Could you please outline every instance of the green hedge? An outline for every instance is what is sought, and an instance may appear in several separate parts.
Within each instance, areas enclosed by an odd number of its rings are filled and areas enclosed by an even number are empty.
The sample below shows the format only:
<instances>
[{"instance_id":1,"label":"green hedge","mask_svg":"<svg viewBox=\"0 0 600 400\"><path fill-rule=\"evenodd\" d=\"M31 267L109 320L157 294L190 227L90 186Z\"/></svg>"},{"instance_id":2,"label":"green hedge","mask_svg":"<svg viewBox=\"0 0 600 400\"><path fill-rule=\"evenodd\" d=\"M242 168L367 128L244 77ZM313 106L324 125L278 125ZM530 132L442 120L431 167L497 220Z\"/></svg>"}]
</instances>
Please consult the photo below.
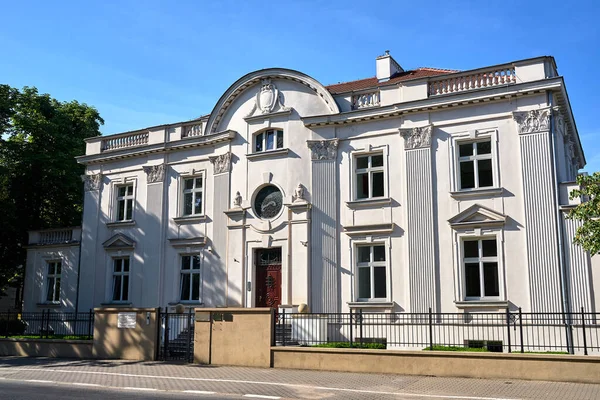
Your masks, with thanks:
<instances>
[{"instance_id":1,"label":"green hedge","mask_svg":"<svg viewBox=\"0 0 600 400\"><path fill-rule=\"evenodd\" d=\"M10 320L0 320L0 336L5 336L22 335L25 331L27 325L26 325L25 321L18 319Z\"/></svg>"},{"instance_id":2,"label":"green hedge","mask_svg":"<svg viewBox=\"0 0 600 400\"><path fill-rule=\"evenodd\" d=\"M427 347L422 350L426 350L431 351L429 350L438 351L453 351L474 352L487 352L489 351L485 348L464 347L456 346L450 346L434 345L433 348Z\"/></svg>"},{"instance_id":3,"label":"green hedge","mask_svg":"<svg viewBox=\"0 0 600 400\"><path fill-rule=\"evenodd\" d=\"M353 343L351 347L350 342L328 342L330 343L325 343L314 345L311 347L326 348L351 348L374 349L386 349L386 345L379 343L363 343L362 345L359 343Z\"/></svg>"}]
</instances>

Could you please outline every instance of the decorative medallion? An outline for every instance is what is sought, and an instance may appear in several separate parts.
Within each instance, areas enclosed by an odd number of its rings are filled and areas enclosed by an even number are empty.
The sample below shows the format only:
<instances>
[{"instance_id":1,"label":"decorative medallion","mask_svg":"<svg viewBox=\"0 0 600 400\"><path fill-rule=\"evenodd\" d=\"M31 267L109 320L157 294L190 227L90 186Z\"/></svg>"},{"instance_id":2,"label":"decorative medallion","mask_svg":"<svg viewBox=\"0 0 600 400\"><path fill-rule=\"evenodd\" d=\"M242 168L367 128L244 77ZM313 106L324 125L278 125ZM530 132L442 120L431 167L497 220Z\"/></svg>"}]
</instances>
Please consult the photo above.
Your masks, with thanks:
<instances>
[{"instance_id":1,"label":"decorative medallion","mask_svg":"<svg viewBox=\"0 0 600 400\"><path fill-rule=\"evenodd\" d=\"M163 182L165 177L166 165L164 164L158 164L160 165L147 166L143 166L143 170L147 175L147 184L158 183Z\"/></svg>"},{"instance_id":2,"label":"decorative medallion","mask_svg":"<svg viewBox=\"0 0 600 400\"><path fill-rule=\"evenodd\" d=\"M279 188L273 185L268 185L259 190L255 197L254 204L254 210L257 216L262 219L271 219L277 216L281 211L283 204L283 196Z\"/></svg>"},{"instance_id":3,"label":"decorative medallion","mask_svg":"<svg viewBox=\"0 0 600 400\"><path fill-rule=\"evenodd\" d=\"M86 192L99 190L101 184L102 178L102 174L98 173L100 174L81 175L81 178L84 184L84 189Z\"/></svg>"},{"instance_id":4,"label":"decorative medallion","mask_svg":"<svg viewBox=\"0 0 600 400\"><path fill-rule=\"evenodd\" d=\"M230 171L231 157L231 152L227 152L218 156L209 157L210 162L213 164L214 170L214 175L218 174L228 172Z\"/></svg>"},{"instance_id":5,"label":"decorative medallion","mask_svg":"<svg viewBox=\"0 0 600 400\"><path fill-rule=\"evenodd\" d=\"M405 147L406 150L415 149L425 148L429 148L431 143L432 125L428 125L423 127L418 127L406 129L399 129L401 135L404 139Z\"/></svg>"},{"instance_id":6,"label":"decorative medallion","mask_svg":"<svg viewBox=\"0 0 600 400\"><path fill-rule=\"evenodd\" d=\"M513 112L513 116L517 124L518 134L524 134L535 133L549 130L550 124L550 109L537 110L533 110L524 112Z\"/></svg>"},{"instance_id":7,"label":"decorative medallion","mask_svg":"<svg viewBox=\"0 0 600 400\"><path fill-rule=\"evenodd\" d=\"M336 139L324 140L311 140L307 141L307 145L311 151L311 156L312 160L334 160L337 156L337 150L339 141L336 137Z\"/></svg>"},{"instance_id":8,"label":"decorative medallion","mask_svg":"<svg viewBox=\"0 0 600 400\"><path fill-rule=\"evenodd\" d=\"M289 111L292 109L284 106L282 95L272 81L268 78L261 81L261 87L256 96L251 110L246 116L246 118L253 117L258 109L258 115L263 115L278 112Z\"/></svg>"}]
</instances>

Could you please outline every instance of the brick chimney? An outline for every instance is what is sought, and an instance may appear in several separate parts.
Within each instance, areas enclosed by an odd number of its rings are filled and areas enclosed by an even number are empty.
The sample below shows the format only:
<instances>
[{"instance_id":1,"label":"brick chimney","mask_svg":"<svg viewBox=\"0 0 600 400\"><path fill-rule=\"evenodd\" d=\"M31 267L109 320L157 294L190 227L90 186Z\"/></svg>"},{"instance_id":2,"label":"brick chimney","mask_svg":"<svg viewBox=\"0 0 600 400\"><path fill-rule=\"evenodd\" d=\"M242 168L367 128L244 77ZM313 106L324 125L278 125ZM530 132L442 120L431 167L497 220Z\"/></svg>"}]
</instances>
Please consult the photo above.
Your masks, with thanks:
<instances>
[{"instance_id":1,"label":"brick chimney","mask_svg":"<svg viewBox=\"0 0 600 400\"><path fill-rule=\"evenodd\" d=\"M388 80L396 73L404 71L401 66L397 63L389 53L389 50L386 50L384 55L377 57L376 62L376 76L379 82L383 82Z\"/></svg>"}]
</instances>

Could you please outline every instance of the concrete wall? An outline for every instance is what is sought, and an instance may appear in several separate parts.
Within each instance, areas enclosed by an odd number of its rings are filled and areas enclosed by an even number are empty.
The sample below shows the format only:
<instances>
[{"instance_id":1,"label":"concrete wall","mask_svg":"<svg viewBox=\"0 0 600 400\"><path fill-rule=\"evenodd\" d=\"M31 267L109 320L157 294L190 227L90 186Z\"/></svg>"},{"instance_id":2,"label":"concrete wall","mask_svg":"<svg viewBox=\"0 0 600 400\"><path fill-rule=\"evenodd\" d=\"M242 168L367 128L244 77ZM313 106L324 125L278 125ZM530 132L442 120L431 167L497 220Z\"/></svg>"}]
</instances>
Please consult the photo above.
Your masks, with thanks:
<instances>
[{"instance_id":1,"label":"concrete wall","mask_svg":"<svg viewBox=\"0 0 600 400\"><path fill-rule=\"evenodd\" d=\"M271 309L265 308L244 309L240 308L221 308L217 309L202 309L196 311L194 354L194 361L203 364L261 367L266 368L271 366L271 356L270 351L272 343L273 324L273 315Z\"/></svg>"},{"instance_id":2,"label":"concrete wall","mask_svg":"<svg viewBox=\"0 0 600 400\"><path fill-rule=\"evenodd\" d=\"M93 344L92 340L58 340L36 339L14 339L8 338L6 339L0 339L0 356L16 356L39 357L68 358L89 359L93 358L93 354L92 350Z\"/></svg>"},{"instance_id":3,"label":"concrete wall","mask_svg":"<svg viewBox=\"0 0 600 400\"><path fill-rule=\"evenodd\" d=\"M368 373L384 373L406 375L424 375L497 379L515 379L569 382L600 383L600 357L588 356L521 354L493 354L446 352L380 351L352 349L331 349L287 348L273 347L273 368L303 369Z\"/></svg>"},{"instance_id":4,"label":"concrete wall","mask_svg":"<svg viewBox=\"0 0 600 400\"><path fill-rule=\"evenodd\" d=\"M157 349L157 310L149 308L144 309L112 308L102 309L98 307L95 311L93 346L93 358L106 359L147 360L155 360ZM119 313L136 313L136 324L135 328L118 328L118 317Z\"/></svg>"}]
</instances>

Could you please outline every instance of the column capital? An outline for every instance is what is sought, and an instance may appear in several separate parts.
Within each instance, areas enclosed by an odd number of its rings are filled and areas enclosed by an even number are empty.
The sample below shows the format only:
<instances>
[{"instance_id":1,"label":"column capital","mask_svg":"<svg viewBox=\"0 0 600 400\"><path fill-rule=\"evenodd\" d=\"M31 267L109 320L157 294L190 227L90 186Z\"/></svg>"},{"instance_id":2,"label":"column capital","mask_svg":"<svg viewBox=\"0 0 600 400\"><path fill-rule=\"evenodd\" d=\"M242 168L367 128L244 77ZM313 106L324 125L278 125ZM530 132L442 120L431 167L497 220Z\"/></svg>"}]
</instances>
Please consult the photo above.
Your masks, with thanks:
<instances>
[{"instance_id":1,"label":"column capital","mask_svg":"<svg viewBox=\"0 0 600 400\"><path fill-rule=\"evenodd\" d=\"M337 155L337 150L339 143L339 139L335 138L337 139L307 140L307 145L311 152L311 160L332 160L336 159Z\"/></svg>"},{"instance_id":2,"label":"column capital","mask_svg":"<svg viewBox=\"0 0 600 400\"><path fill-rule=\"evenodd\" d=\"M160 183L164 181L166 169L166 164L160 164L159 165L143 166L143 170L147 175L147 183L149 184L156 183Z\"/></svg>"},{"instance_id":3,"label":"column capital","mask_svg":"<svg viewBox=\"0 0 600 400\"><path fill-rule=\"evenodd\" d=\"M550 121L551 111L550 107L545 109L538 109L527 111L517 112L513 112L513 117L517 124L517 129L519 134L539 133L540 132L549 131L550 127Z\"/></svg>"},{"instance_id":4,"label":"column capital","mask_svg":"<svg viewBox=\"0 0 600 400\"><path fill-rule=\"evenodd\" d=\"M424 148L429 148L431 144L432 129L432 125L427 125L422 127L416 127L404 129L399 129L399 133L404 139L405 149L408 150Z\"/></svg>"},{"instance_id":5,"label":"column capital","mask_svg":"<svg viewBox=\"0 0 600 400\"><path fill-rule=\"evenodd\" d=\"M208 158L213 165L214 171L215 176L217 174L225 173L230 171L231 159L231 152L229 152L216 156L212 156Z\"/></svg>"},{"instance_id":6,"label":"column capital","mask_svg":"<svg viewBox=\"0 0 600 400\"><path fill-rule=\"evenodd\" d=\"M100 188L102 180L102 175L103 174L99 173L97 174L81 175L82 182L84 183L84 190L87 192L94 191L98 191Z\"/></svg>"}]
</instances>

